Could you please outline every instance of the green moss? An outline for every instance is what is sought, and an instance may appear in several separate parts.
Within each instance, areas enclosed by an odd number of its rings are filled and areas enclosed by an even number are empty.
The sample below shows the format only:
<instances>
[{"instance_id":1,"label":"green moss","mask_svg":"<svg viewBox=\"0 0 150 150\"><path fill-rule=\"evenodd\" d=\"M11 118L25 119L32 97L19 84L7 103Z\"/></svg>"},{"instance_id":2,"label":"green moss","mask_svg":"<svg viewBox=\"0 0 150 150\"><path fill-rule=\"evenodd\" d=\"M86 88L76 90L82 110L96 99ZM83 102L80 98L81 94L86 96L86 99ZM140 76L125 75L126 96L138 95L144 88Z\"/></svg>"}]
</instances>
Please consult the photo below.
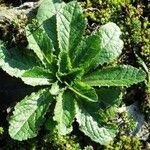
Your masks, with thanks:
<instances>
[{"instance_id":1,"label":"green moss","mask_svg":"<svg viewBox=\"0 0 150 150\"><path fill-rule=\"evenodd\" d=\"M0 127L0 134L1 136L4 132L4 131L3 127Z\"/></svg>"},{"instance_id":2,"label":"green moss","mask_svg":"<svg viewBox=\"0 0 150 150\"><path fill-rule=\"evenodd\" d=\"M87 146L83 149L86 150L94 150L92 146Z\"/></svg>"},{"instance_id":3,"label":"green moss","mask_svg":"<svg viewBox=\"0 0 150 150\"><path fill-rule=\"evenodd\" d=\"M65 136L59 135L55 126L56 126L56 122L52 120L54 119L52 117L48 117L50 118L46 121L45 126L46 132L49 133L45 135L44 140L45 145L48 145L44 147L46 148L50 146L54 147L53 148L53 149L64 150L80 150L80 146L76 137L72 135L67 135Z\"/></svg>"},{"instance_id":4,"label":"green moss","mask_svg":"<svg viewBox=\"0 0 150 150\"><path fill-rule=\"evenodd\" d=\"M114 141L103 149L106 150L122 150L120 149L125 150L141 150L142 145L140 140L138 140L140 139L136 137L132 137L125 135L120 135L116 141Z\"/></svg>"},{"instance_id":5,"label":"green moss","mask_svg":"<svg viewBox=\"0 0 150 150\"><path fill-rule=\"evenodd\" d=\"M136 128L137 125L133 117L128 114L128 112L124 111L126 112L124 112L120 115L123 115L121 117L124 123L123 122L124 125L122 127L122 133L124 133L124 131L127 132L133 132Z\"/></svg>"},{"instance_id":6,"label":"green moss","mask_svg":"<svg viewBox=\"0 0 150 150\"><path fill-rule=\"evenodd\" d=\"M142 33L142 38L141 49L141 53L144 59L146 64L148 67L149 69L150 67L150 22L148 22L147 18L143 24Z\"/></svg>"},{"instance_id":7,"label":"green moss","mask_svg":"<svg viewBox=\"0 0 150 150\"><path fill-rule=\"evenodd\" d=\"M75 136L68 136L70 135L66 136L61 136L56 133L58 132L53 132L53 133L46 136L45 135L45 139L44 140L47 146L46 145L45 150L46 150L47 147L48 149L48 145L52 145L54 149L65 150L79 150L81 149L79 143L78 144L77 140Z\"/></svg>"},{"instance_id":8,"label":"green moss","mask_svg":"<svg viewBox=\"0 0 150 150\"><path fill-rule=\"evenodd\" d=\"M142 106L142 110L145 115L146 120L149 121L150 119L150 90L149 92L150 89L146 90L146 91L144 95L144 99L141 106Z\"/></svg>"}]
</instances>

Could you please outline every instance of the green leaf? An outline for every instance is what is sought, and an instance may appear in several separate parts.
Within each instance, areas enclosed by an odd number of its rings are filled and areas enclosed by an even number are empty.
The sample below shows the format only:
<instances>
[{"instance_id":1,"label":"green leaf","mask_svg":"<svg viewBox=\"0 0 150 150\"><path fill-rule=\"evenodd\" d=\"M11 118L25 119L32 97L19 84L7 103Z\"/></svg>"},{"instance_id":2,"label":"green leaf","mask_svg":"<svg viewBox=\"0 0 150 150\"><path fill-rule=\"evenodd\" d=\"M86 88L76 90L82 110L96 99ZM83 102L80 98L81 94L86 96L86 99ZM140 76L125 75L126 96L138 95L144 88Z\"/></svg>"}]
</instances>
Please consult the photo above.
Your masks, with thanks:
<instances>
[{"instance_id":1,"label":"green leaf","mask_svg":"<svg viewBox=\"0 0 150 150\"><path fill-rule=\"evenodd\" d=\"M52 16L52 17L43 22L43 27L45 30L45 31L50 39L51 39L52 43L54 47L55 51L54 51L57 56L59 53L59 46L57 38L57 31L56 20L56 16Z\"/></svg>"},{"instance_id":2,"label":"green leaf","mask_svg":"<svg viewBox=\"0 0 150 150\"><path fill-rule=\"evenodd\" d=\"M73 62L73 66L77 67L79 66L85 69L88 69L89 65L90 67L91 62L96 56L99 53L100 49L100 37L97 35L91 35L93 36L85 37L85 38L80 44L80 45L72 61Z\"/></svg>"},{"instance_id":3,"label":"green leaf","mask_svg":"<svg viewBox=\"0 0 150 150\"><path fill-rule=\"evenodd\" d=\"M119 37L121 33L119 28L116 24L112 23L108 23L108 24L102 26L97 32L90 36L89 36L82 41L80 45L78 50L74 56L73 61L73 66L78 66L82 67L87 71L91 69L95 68L99 65L103 65L105 63L109 63L115 59L121 54L123 46L123 42L122 41Z\"/></svg>"},{"instance_id":4,"label":"green leaf","mask_svg":"<svg viewBox=\"0 0 150 150\"><path fill-rule=\"evenodd\" d=\"M0 68L1 68L9 74L10 76L22 78L22 75L28 70L29 70L38 65L38 64L34 58L33 57L29 57L20 53L20 51L14 48L15 49L11 49L8 51L5 47L5 46L1 44L0 47ZM25 79L24 82L26 83Z\"/></svg>"},{"instance_id":5,"label":"green leaf","mask_svg":"<svg viewBox=\"0 0 150 150\"><path fill-rule=\"evenodd\" d=\"M64 1L63 3L62 0L43 0L38 9L37 16L36 16L38 20L39 23L43 23L43 21L44 21L59 13L60 13L60 11L65 5Z\"/></svg>"},{"instance_id":6,"label":"green leaf","mask_svg":"<svg viewBox=\"0 0 150 150\"><path fill-rule=\"evenodd\" d=\"M8 52L6 49L3 45L1 45L0 52L0 67L10 75L12 76L21 78L26 84L34 86L39 85L49 85L51 80L52 80L52 73L48 72L49 71L44 69L44 68L37 66L38 63L34 59L33 57L24 55L19 52L19 50L15 49L10 49Z\"/></svg>"},{"instance_id":7,"label":"green leaf","mask_svg":"<svg viewBox=\"0 0 150 150\"><path fill-rule=\"evenodd\" d=\"M14 109L13 114L11 117L9 121L10 124L9 129L9 133L11 137L12 138L20 141L25 140L29 138L32 138L36 136L40 126L42 125L44 120L45 120L44 116L46 113L48 109L50 104L53 100L52 96L50 94L47 90L43 89L45 90L41 90L35 93L33 93L29 96L26 97L20 102L15 106L15 111Z\"/></svg>"},{"instance_id":8,"label":"green leaf","mask_svg":"<svg viewBox=\"0 0 150 150\"><path fill-rule=\"evenodd\" d=\"M100 38L100 44L99 53L97 53L96 57L91 59L93 60L91 62L90 68L95 68L99 65L103 65L105 63L110 63L114 60L122 53L123 45L123 41L119 38L121 34L120 28L114 23L111 23L111 22L102 26L95 34L99 36Z\"/></svg>"},{"instance_id":9,"label":"green leaf","mask_svg":"<svg viewBox=\"0 0 150 150\"><path fill-rule=\"evenodd\" d=\"M57 29L56 22L56 15L60 13L61 9L65 6L65 3L60 0L43 0L38 10L37 15L37 19L38 21L45 30L49 37L52 41L52 43L55 49L55 51L58 55L58 47L59 49L57 38L57 31L56 27Z\"/></svg>"},{"instance_id":10,"label":"green leaf","mask_svg":"<svg viewBox=\"0 0 150 150\"><path fill-rule=\"evenodd\" d=\"M27 71L25 71L21 78L25 83L33 86L42 85L49 85L53 83L54 81L54 77L52 73L53 72L51 72L47 69L46 69L39 67L35 67Z\"/></svg>"},{"instance_id":11,"label":"green leaf","mask_svg":"<svg viewBox=\"0 0 150 150\"><path fill-rule=\"evenodd\" d=\"M97 115L90 115L92 114L88 111L90 110L84 109L83 105L81 106L80 104L80 107L76 116L77 121L79 124L79 128L83 133L89 137L94 141L101 144L102 145L106 145L111 141L112 141L115 136L116 136L117 130L115 126L111 125L103 125L99 120L99 116ZM107 119L107 116L103 116L106 117ZM85 103L84 105L86 105Z\"/></svg>"},{"instance_id":12,"label":"green leaf","mask_svg":"<svg viewBox=\"0 0 150 150\"><path fill-rule=\"evenodd\" d=\"M90 85L91 86L128 86L141 82L145 80L145 72L143 70L135 68L131 66L127 65L123 65L121 66L111 67L100 70L89 74L83 78L83 81Z\"/></svg>"},{"instance_id":13,"label":"green leaf","mask_svg":"<svg viewBox=\"0 0 150 150\"><path fill-rule=\"evenodd\" d=\"M80 6L77 2L73 1L69 3L62 9L61 9L60 13L58 13L56 17L57 17L57 29L58 39L60 51L65 51L70 53L70 56L73 56L75 52L76 47L77 47L81 40L86 26L86 21L84 16L82 12L82 10Z\"/></svg>"},{"instance_id":14,"label":"green leaf","mask_svg":"<svg viewBox=\"0 0 150 150\"><path fill-rule=\"evenodd\" d=\"M72 124L74 120L76 113L76 107L75 98L73 93L69 91L64 91L60 93L56 99L57 100L54 112L54 118L53 116L54 121L58 121L56 122L58 123L56 127L58 131L59 134L61 135L65 135L71 132L72 130Z\"/></svg>"},{"instance_id":15,"label":"green leaf","mask_svg":"<svg viewBox=\"0 0 150 150\"><path fill-rule=\"evenodd\" d=\"M74 83L71 88L69 85L69 89L71 90L81 98L85 99L92 102L96 102L98 99L98 97L94 88L90 87L88 84L81 82L74 82Z\"/></svg>"},{"instance_id":16,"label":"green leaf","mask_svg":"<svg viewBox=\"0 0 150 150\"><path fill-rule=\"evenodd\" d=\"M36 27L33 25L28 25L26 28L26 32L27 38L29 43L28 48L32 49L39 59L45 66L46 63L50 63L52 62L53 52L54 50L51 40L45 32L41 27Z\"/></svg>"}]
</instances>

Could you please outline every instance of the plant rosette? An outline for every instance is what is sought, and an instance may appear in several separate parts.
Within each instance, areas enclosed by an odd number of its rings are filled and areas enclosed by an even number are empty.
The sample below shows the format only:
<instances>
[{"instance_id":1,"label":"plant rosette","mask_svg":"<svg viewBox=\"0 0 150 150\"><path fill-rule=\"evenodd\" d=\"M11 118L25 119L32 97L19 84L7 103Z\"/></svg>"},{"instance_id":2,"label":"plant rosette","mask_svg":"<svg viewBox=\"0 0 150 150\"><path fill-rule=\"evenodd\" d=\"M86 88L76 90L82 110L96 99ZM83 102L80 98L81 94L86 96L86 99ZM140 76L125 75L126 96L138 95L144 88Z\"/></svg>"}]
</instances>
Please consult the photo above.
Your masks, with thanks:
<instances>
[{"instance_id":1,"label":"plant rosette","mask_svg":"<svg viewBox=\"0 0 150 150\"><path fill-rule=\"evenodd\" d=\"M9 133L12 138L20 141L29 139L37 136L39 130L46 120L45 115L49 111L51 103L55 104L53 115L53 118L49 124L49 128L56 123L55 128L60 135L70 134L73 129L72 124L76 118L79 125L79 128L84 134L88 136L94 141L104 145L109 143L116 135L118 131L118 127L113 122L109 121L110 113L111 112L115 115L117 107L118 107L121 101L121 87L128 87L132 85L145 80L145 73L141 70L128 65L120 65L112 67L107 67L106 64L109 64L116 59L121 54L123 46L123 42L120 38L121 32L118 26L111 22L102 26L89 36L85 36L85 30L87 23L86 19L79 4L75 1L69 2L67 4L59 0L43 0L38 10L36 18L39 25L29 24L26 29L26 33L29 44L28 49L30 53L23 55L16 47L8 51L2 41L0 45L0 67L11 76L22 79L21 80L26 84L33 86L39 86L40 88L39 92L34 92L29 96L27 96L16 105L12 115L9 120Z\"/></svg>"}]
</instances>

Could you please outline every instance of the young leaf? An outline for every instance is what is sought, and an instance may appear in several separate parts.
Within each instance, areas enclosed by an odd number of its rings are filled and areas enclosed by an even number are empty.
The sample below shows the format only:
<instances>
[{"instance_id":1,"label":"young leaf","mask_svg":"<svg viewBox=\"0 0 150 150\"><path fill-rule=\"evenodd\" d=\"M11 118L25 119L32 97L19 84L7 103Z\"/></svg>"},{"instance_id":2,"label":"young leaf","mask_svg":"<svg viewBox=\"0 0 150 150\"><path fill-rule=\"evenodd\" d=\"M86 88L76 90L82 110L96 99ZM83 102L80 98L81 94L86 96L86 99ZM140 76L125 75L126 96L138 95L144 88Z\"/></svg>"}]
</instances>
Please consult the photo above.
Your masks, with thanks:
<instances>
[{"instance_id":1,"label":"young leaf","mask_svg":"<svg viewBox=\"0 0 150 150\"><path fill-rule=\"evenodd\" d=\"M28 25L26 28L26 32L27 38L29 43L28 48L32 49L39 59L44 65L47 63L51 63L52 61L52 56L54 55L52 55L54 50L51 40L42 28L39 27L36 29L35 30L33 25Z\"/></svg>"},{"instance_id":2,"label":"young leaf","mask_svg":"<svg viewBox=\"0 0 150 150\"><path fill-rule=\"evenodd\" d=\"M9 129L9 133L12 138L20 141L25 140L29 138L32 138L36 136L39 128L42 124L45 119L44 116L46 113L48 109L50 104L53 100L53 99L48 90L43 89L45 90L41 90L35 93L33 93L29 96L26 97L20 102L15 106L15 109L9 121L10 124Z\"/></svg>"},{"instance_id":3,"label":"young leaf","mask_svg":"<svg viewBox=\"0 0 150 150\"><path fill-rule=\"evenodd\" d=\"M145 72L140 69L135 68L131 66L121 65L123 66L111 67L100 70L97 71L90 74L89 74L83 78L83 81L90 85L91 86L129 86L145 80Z\"/></svg>"},{"instance_id":4,"label":"young leaf","mask_svg":"<svg viewBox=\"0 0 150 150\"><path fill-rule=\"evenodd\" d=\"M71 69L68 73L62 73L58 72L57 75L57 77L61 83L63 82L71 88L71 86L70 86L73 82L77 80L81 80L82 75L83 77L84 71L82 68L73 68L75 69Z\"/></svg>"},{"instance_id":5,"label":"young leaf","mask_svg":"<svg viewBox=\"0 0 150 150\"><path fill-rule=\"evenodd\" d=\"M24 74L23 74L21 79L27 84L30 85L34 86L43 85L49 85L53 83L54 81L54 77L52 73L53 72L50 72L47 68L47 70L43 68L39 67L35 67L29 70L24 72Z\"/></svg>"},{"instance_id":6,"label":"young leaf","mask_svg":"<svg viewBox=\"0 0 150 150\"><path fill-rule=\"evenodd\" d=\"M54 121L58 121L56 122L58 123L56 127L58 131L59 134L64 135L65 135L71 132L72 130L72 124L74 120L76 113L76 108L75 97L73 93L69 91L66 90L66 91L61 92L56 99L57 100L54 112L54 118L53 116Z\"/></svg>"},{"instance_id":7,"label":"young leaf","mask_svg":"<svg viewBox=\"0 0 150 150\"><path fill-rule=\"evenodd\" d=\"M76 2L74 1L69 3L62 9L61 9L60 13L58 13L56 17L57 17L57 29L58 39L60 51L65 51L70 53L70 56L73 56L76 48L80 42L86 26L86 22L85 18L82 13L82 11L80 5Z\"/></svg>"},{"instance_id":8,"label":"young leaf","mask_svg":"<svg viewBox=\"0 0 150 150\"><path fill-rule=\"evenodd\" d=\"M53 83L50 90L48 91L52 94L50 95L58 95L60 91L60 88L57 82Z\"/></svg>"},{"instance_id":9,"label":"young leaf","mask_svg":"<svg viewBox=\"0 0 150 150\"><path fill-rule=\"evenodd\" d=\"M70 58L67 52L62 51L59 53L58 60L58 69L60 70L57 70L61 73L68 73L71 69L72 68Z\"/></svg>"},{"instance_id":10,"label":"young leaf","mask_svg":"<svg viewBox=\"0 0 150 150\"><path fill-rule=\"evenodd\" d=\"M80 107L76 116L77 121L79 124L79 128L83 133L89 137L94 141L103 145L105 145L109 143L109 142L113 140L113 139L116 135L117 131L116 126L115 128L112 124L111 126L107 125L107 126L102 124L102 123L98 121L99 119L100 118L96 115L91 115L91 113L85 109L84 108L84 107L80 105ZM107 117L106 115L105 117Z\"/></svg>"},{"instance_id":11,"label":"young leaf","mask_svg":"<svg viewBox=\"0 0 150 150\"><path fill-rule=\"evenodd\" d=\"M108 63L107 64L111 62L115 59L122 53L123 45L123 41L119 38L121 34L120 28L114 23L110 22L105 25L102 26L95 34L99 36L100 38L100 44L99 53L97 53L96 57L93 59L92 60L90 67L91 68L95 68L99 65L103 65L104 63Z\"/></svg>"},{"instance_id":12,"label":"young leaf","mask_svg":"<svg viewBox=\"0 0 150 150\"><path fill-rule=\"evenodd\" d=\"M69 89L71 90L77 95L81 98L85 99L92 102L96 102L98 99L98 97L94 88L90 87L88 84L81 82L74 82L74 83L71 88L69 85Z\"/></svg>"}]
</instances>

